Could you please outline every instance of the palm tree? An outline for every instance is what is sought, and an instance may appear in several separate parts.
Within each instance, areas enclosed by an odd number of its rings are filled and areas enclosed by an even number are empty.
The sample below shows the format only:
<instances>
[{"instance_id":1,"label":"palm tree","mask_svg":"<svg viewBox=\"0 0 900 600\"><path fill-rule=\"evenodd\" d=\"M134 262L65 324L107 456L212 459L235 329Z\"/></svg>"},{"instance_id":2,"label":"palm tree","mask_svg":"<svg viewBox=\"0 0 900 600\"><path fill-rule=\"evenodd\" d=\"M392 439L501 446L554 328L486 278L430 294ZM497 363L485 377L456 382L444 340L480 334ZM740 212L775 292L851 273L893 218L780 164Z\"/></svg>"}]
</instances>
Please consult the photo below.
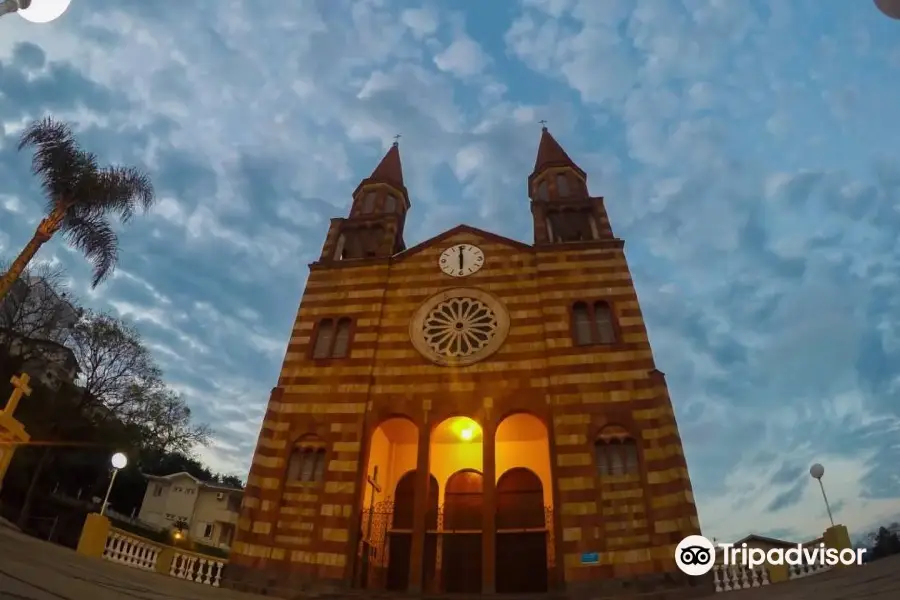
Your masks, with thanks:
<instances>
[{"instance_id":1,"label":"palm tree","mask_svg":"<svg viewBox=\"0 0 900 600\"><path fill-rule=\"evenodd\" d=\"M153 187L148 176L137 168L114 166L100 166L95 155L81 148L68 125L46 118L31 124L23 133L17 146L20 151L28 147L33 148L32 171L40 179L47 201L47 215L39 224L33 236L0 279L0 302L4 298L42 245L58 232L62 232L68 243L81 251L93 266L92 288L96 286L113 272L118 256L118 238L110 222L110 215L117 215L123 223L128 221L139 206L145 211L151 207L155 199Z\"/></svg>"}]
</instances>

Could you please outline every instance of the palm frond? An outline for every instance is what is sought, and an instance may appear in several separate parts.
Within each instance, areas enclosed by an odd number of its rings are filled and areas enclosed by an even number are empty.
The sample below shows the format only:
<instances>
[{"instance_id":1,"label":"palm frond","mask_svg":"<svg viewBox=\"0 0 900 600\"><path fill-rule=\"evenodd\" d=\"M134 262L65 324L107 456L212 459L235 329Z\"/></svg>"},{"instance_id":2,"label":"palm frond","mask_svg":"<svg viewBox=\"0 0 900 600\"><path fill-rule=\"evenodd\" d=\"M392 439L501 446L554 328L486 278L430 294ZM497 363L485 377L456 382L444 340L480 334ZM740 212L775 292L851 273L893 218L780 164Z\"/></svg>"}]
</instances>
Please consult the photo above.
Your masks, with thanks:
<instances>
[{"instance_id":1,"label":"palm frond","mask_svg":"<svg viewBox=\"0 0 900 600\"><path fill-rule=\"evenodd\" d=\"M96 173L90 193L86 195L86 205L91 211L99 210L105 212L117 213L123 222L128 221L139 207L145 211L150 209L155 199L154 189L149 176L137 168L131 167L110 166L100 170Z\"/></svg>"},{"instance_id":2,"label":"palm frond","mask_svg":"<svg viewBox=\"0 0 900 600\"><path fill-rule=\"evenodd\" d=\"M111 273L118 260L118 238L104 214L87 210L76 204L68 213L62 224L62 230L65 237L70 244L81 251L92 265L94 274L91 287L95 287L100 283Z\"/></svg>"},{"instance_id":3,"label":"palm frond","mask_svg":"<svg viewBox=\"0 0 900 600\"><path fill-rule=\"evenodd\" d=\"M78 167L82 152L70 128L65 124L47 118L30 124L22 134L18 146L19 151L28 147L34 148L32 159L32 171L39 178L48 198L56 198L70 190L75 183L75 174L83 169Z\"/></svg>"}]
</instances>

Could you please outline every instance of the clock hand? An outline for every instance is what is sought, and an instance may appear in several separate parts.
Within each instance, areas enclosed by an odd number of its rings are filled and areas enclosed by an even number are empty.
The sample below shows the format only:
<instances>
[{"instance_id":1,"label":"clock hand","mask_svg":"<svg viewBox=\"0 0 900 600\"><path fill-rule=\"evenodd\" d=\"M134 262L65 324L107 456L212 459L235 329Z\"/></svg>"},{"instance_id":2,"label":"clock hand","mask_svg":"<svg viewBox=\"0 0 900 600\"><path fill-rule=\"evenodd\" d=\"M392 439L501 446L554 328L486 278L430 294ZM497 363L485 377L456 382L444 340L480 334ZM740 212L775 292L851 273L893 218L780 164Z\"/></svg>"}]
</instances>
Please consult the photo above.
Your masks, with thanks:
<instances>
[{"instance_id":1,"label":"clock hand","mask_svg":"<svg viewBox=\"0 0 900 600\"><path fill-rule=\"evenodd\" d=\"M459 255L458 253L459 259L459 269L462 270L464 265L463 247L461 245L459 248Z\"/></svg>"}]
</instances>

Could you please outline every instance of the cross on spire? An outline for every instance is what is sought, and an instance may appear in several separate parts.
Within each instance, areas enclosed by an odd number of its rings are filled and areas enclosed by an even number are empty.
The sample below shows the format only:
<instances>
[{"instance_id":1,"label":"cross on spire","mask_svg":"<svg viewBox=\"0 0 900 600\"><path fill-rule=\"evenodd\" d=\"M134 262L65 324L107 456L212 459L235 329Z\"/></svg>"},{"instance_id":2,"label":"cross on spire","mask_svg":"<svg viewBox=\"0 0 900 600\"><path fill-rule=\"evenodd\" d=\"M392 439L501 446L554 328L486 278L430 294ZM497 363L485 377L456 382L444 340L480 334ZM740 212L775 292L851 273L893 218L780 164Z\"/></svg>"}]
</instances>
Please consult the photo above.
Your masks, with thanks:
<instances>
[{"instance_id":1,"label":"cross on spire","mask_svg":"<svg viewBox=\"0 0 900 600\"><path fill-rule=\"evenodd\" d=\"M547 121L545 120L541 120L538 122L542 125L542 129L546 130L548 128L546 127Z\"/></svg>"},{"instance_id":2,"label":"cross on spire","mask_svg":"<svg viewBox=\"0 0 900 600\"><path fill-rule=\"evenodd\" d=\"M394 139L393 145L397 147L399 143L399 139L403 136L400 134L396 134L398 135L395 135L393 139Z\"/></svg>"}]
</instances>

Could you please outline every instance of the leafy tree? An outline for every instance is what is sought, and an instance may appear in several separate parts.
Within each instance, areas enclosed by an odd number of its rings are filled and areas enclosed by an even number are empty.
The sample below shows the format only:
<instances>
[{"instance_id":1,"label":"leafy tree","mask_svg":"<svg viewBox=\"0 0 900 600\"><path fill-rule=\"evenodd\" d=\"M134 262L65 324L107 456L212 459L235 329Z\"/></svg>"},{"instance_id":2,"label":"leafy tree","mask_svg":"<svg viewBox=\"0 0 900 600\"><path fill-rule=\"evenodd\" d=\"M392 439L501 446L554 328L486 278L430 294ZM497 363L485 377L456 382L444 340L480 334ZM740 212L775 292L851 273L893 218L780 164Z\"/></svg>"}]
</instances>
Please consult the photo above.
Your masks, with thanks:
<instances>
[{"instance_id":1,"label":"leafy tree","mask_svg":"<svg viewBox=\"0 0 900 600\"><path fill-rule=\"evenodd\" d=\"M875 544L872 550L872 559L882 558L900 553L900 536L884 527L880 527L876 535Z\"/></svg>"},{"instance_id":2,"label":"leafy tree","mask_svg":"<svg viewBox=\"0 0 900 600\"><path fill-rule=\"evenodd\" d=\"M57 233L62 232L67 242L83 253L93 266L92 286L96 286L112 272L118 259L118 239L109 217L117 215L122 222L127 222L140 207L147 211L156 199L149 176L134 167L100 166L96 156L82 148L68 125L46 117L27 126L19 141L19 150L32 148L32 171L40 180L47 202L47 215L39 224L33 236L0 279L0 301L4 298L41 247Z\"/></svg>"}]
</instances>

